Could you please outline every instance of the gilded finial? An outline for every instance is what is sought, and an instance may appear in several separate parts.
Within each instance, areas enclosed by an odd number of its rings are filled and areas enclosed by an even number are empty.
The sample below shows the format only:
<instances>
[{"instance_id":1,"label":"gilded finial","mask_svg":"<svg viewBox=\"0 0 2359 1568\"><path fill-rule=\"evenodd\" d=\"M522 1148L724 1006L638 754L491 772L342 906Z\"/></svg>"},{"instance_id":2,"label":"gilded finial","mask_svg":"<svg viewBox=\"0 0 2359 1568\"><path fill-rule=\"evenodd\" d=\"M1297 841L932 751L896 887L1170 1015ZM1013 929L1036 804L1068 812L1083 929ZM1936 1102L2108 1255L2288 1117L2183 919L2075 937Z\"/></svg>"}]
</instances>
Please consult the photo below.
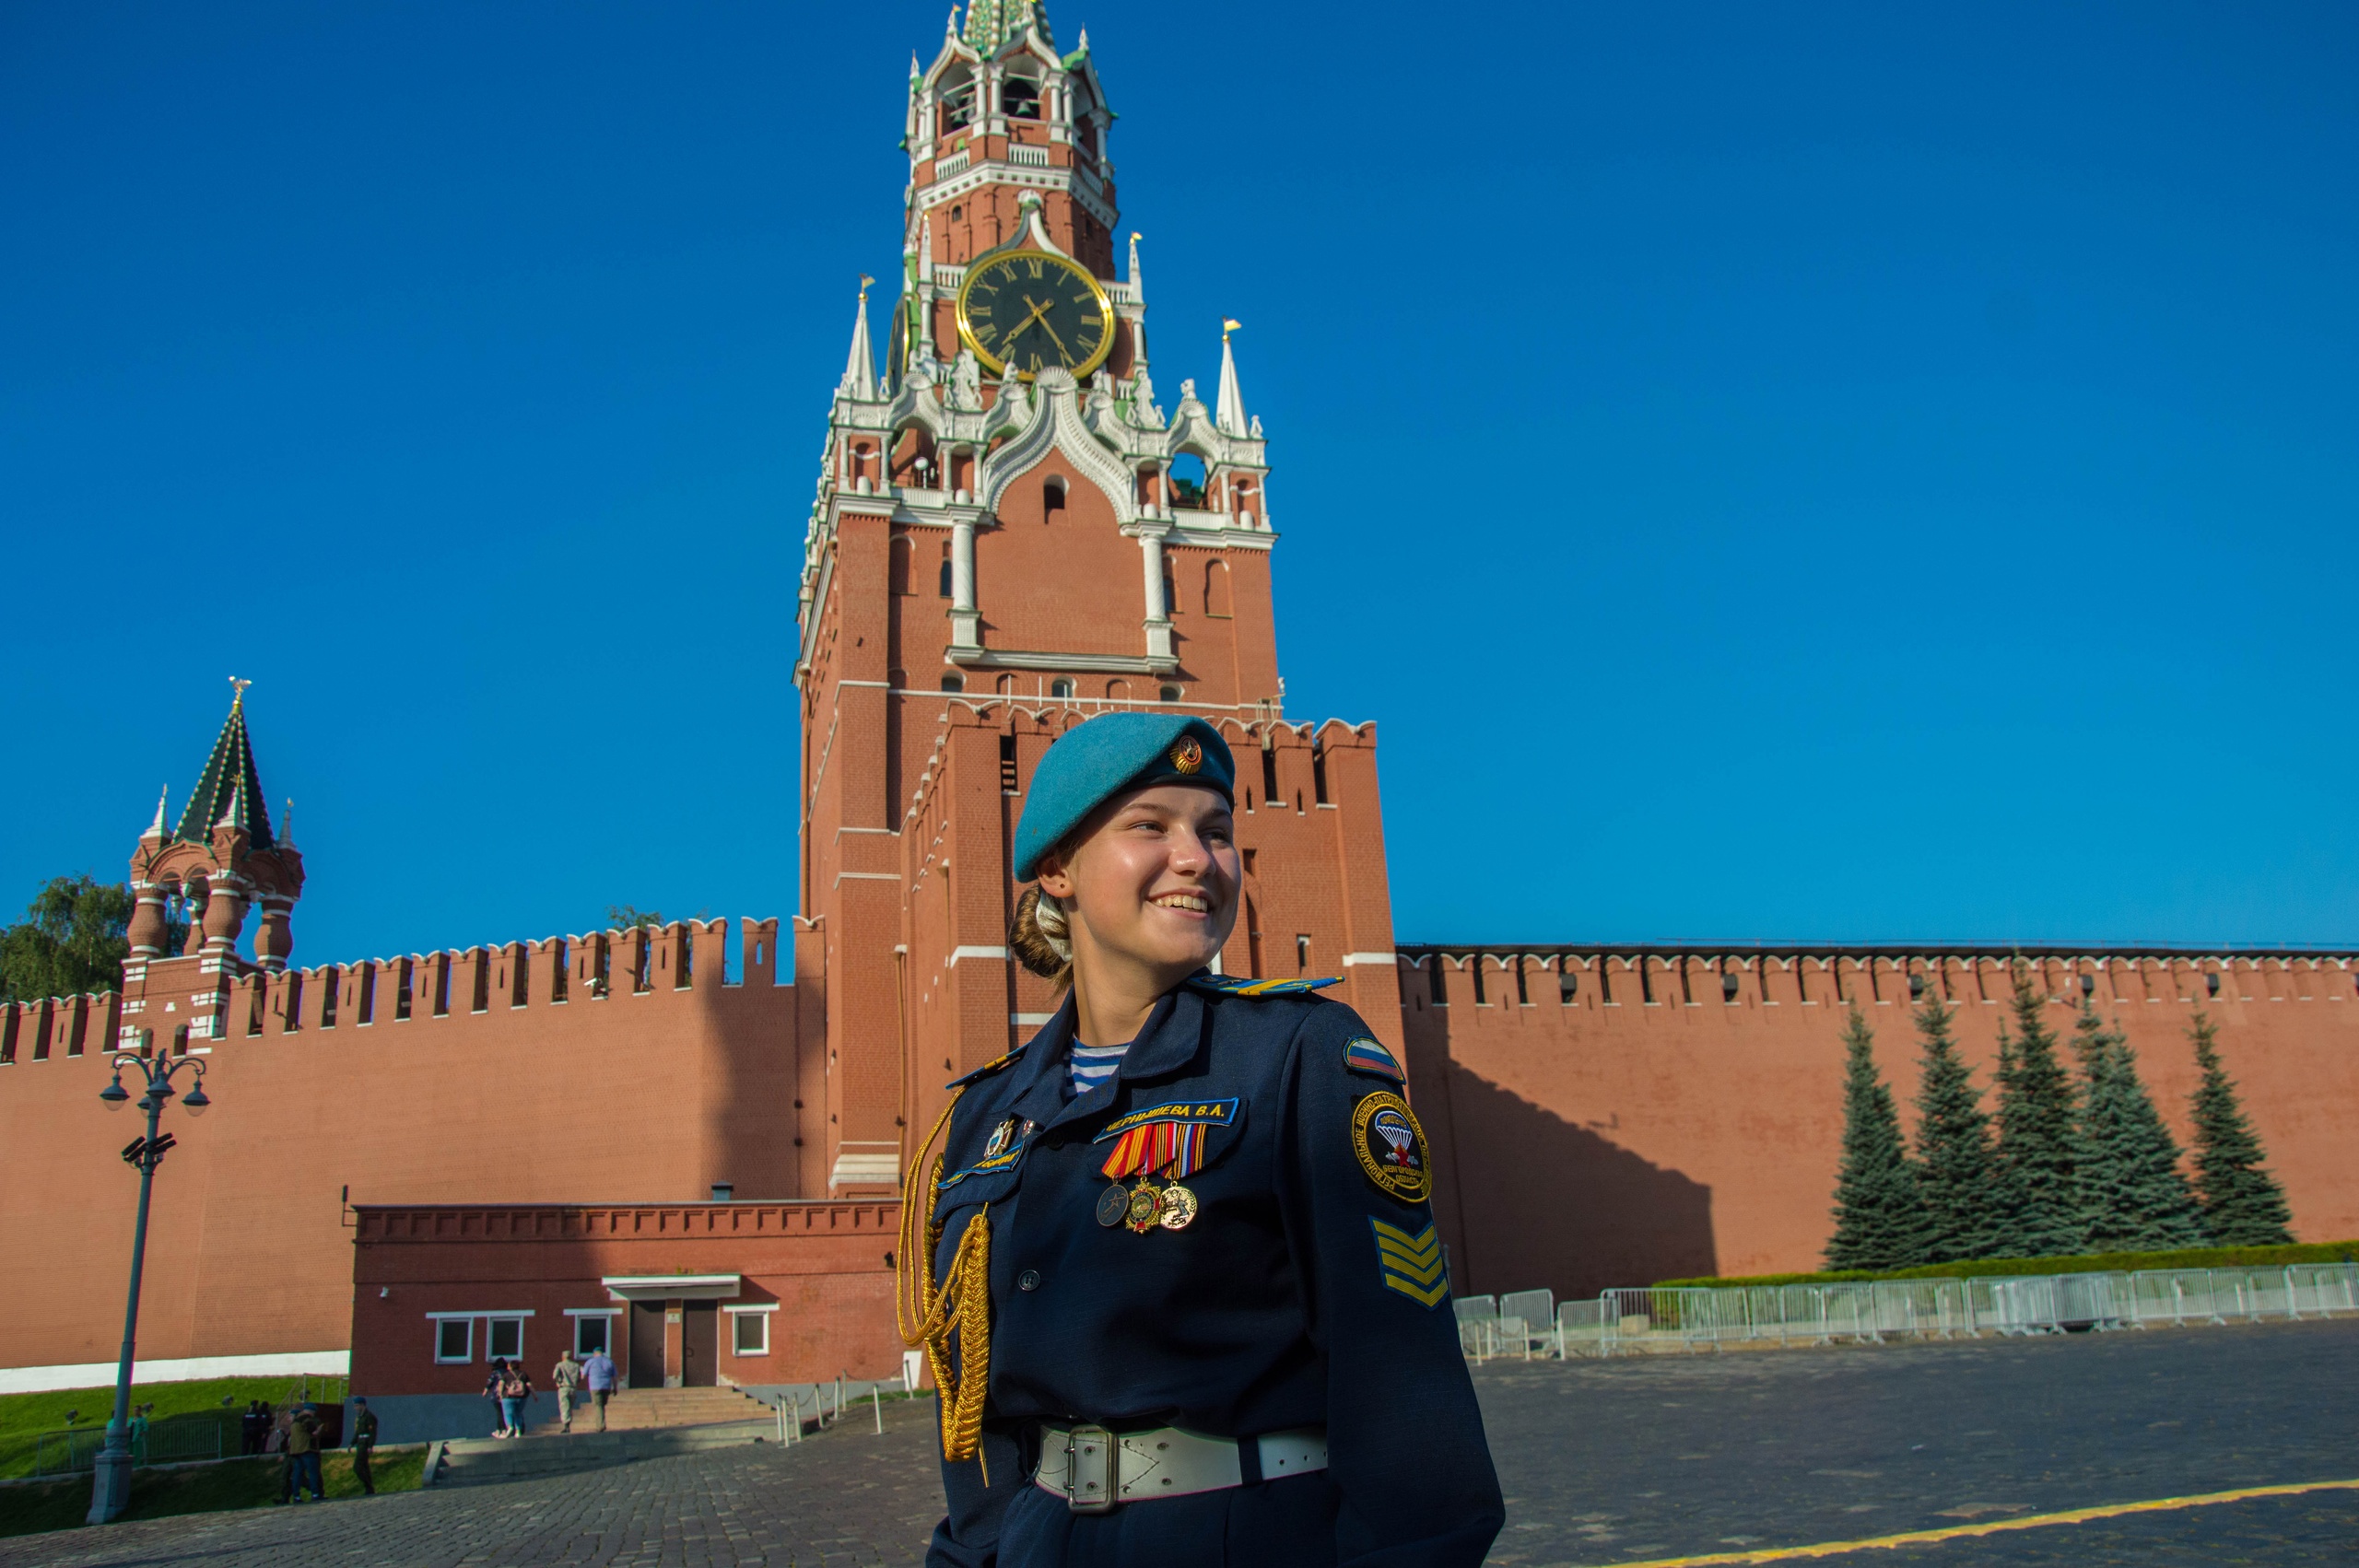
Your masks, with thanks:
<instances>
[{"instance_id":1,"label":"gilded finial","mask_svg":"<svg viewBox=\"0 0 2359 1568\"><path fill-rule=\"evenodd\" d=\"M235 694L233 700L233 709L241 707L243 692L252 684L251 681L233 676L229 678Z\"/></svg>"},{"instance_id":2,"label":"gilded finial","mask_svg":"<svg viewBox=\"0 0 2359 1568\"><path fill-rule=\"evenodd\" d=\"M1222 324L1224 344L1227 342L1231 333L1241 329L1242 322L1235 319L1224 317Z\"/></svg>"},{"instance_id":3,"label":"gilded finial","mask_svg":"<svg viewBox=\"0 0 2359 1568\"><path fill-rule=\"evenodd\" d=\"M874 277L863 273L860 277L860 300L864 305L867 290L875 281Z\"/></svg>"}]
</instances>

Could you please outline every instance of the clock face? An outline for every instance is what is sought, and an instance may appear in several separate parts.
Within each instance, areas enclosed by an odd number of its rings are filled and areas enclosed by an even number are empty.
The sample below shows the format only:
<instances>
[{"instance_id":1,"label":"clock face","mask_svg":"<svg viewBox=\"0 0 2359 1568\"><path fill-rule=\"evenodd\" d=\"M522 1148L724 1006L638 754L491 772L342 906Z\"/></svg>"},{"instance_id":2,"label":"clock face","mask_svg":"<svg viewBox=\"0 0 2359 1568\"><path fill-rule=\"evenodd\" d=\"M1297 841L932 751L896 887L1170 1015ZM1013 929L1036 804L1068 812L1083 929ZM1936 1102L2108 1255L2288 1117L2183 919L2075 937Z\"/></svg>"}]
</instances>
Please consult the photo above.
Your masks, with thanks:
<instances>
[{"instance_id":1,"label":"clock face","mask_svg":"<svg viewBox=\"0 0 2359 1568\"><path fill-rule=\"evenodd\" d=\"M1106 291L1084 267L1067 259L1039 252L1015 252L984 259L969 269L957 298L957 314L960 337L994 375L1012 368L1027 379L1039 370L1054 365L1083 377L1105 361L1112 346L1114 318Z\"/></svg>"}]
</instances>

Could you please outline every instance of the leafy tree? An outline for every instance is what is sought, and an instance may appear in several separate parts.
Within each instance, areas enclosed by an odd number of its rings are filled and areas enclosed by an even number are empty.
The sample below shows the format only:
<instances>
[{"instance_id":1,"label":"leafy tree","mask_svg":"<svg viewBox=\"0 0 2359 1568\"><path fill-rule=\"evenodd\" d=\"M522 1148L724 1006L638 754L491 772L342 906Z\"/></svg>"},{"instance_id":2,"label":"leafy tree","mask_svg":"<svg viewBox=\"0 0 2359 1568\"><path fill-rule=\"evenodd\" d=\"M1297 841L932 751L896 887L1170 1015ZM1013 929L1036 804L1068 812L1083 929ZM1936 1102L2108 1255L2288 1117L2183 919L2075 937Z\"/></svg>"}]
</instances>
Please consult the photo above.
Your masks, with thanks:
<instances>
[{"instance_id":1,"label":"leafy tree","mask_svg":"<svg viewBox=\"0 0 2359 1568\"><path fill-rule=\"evenodd\" d=\"M2080 1181L2088 1251L2165 1251L2202 1246L2204 1237L2201 1211L2179 1164L2179 1152L2138 1075L2133 1053L2120 1029L2107 1027L2085 1000L2077 1027L2086 1088L2082 1117Z\"/></svg>"},{"instance_id":2,"label":"leafy tree","mask_svg":"<svg viewBox=\"0 0 2359 1568\"><path fill-rule=\"evenodd\" d=\"M1872 1056L1872 1035L1856 1003L1851 1007L1843 1036L1848 1056L1845 1087L1845 1127L1834 1211L1837 1225L1825 1255L1829 1269L1891 1270L1924 1262L1925 1223L1914 1169L1907 1159L1892 1092L1881 1076Z\"/></svg>"},{"instance_id":3,"label":"leafy tree","mask_svg":"<svg viewBox=\"0 0 2359 1568\"><path fill-rule=\"evenodd\" d=\"M606 929L627 930L637 929L659 929L666 922L661 913L653 910L642 912L628 905L608 907L606 913Z\"/></svg>"},{"instance_id":4,"label":"leafy tree","mask_svg":"<svg viewBox=\"0 0 2359 1568\"><path fill-rule=\"evenodd\" d=\"M2071 1076L2058 1057L2059 1037L2044 1017L2046 1000L2034 989L2026 965L2014 965L2012 1005L2017 1030L2013 1039L2001 1023L1997 1119L1997 1160L2001 1176L1997 1189L2004 1211L1994 1216L1996 1256L2052 1257L2077 1254L2084 1241L2081 1202L2076 1182L2076 1094Z\"/></svg>"},{"instance_id":5,"label":"leafy tree","mask_svg":"<svg viewBox=\"0 0 2359 1568\"><path fill-rule=\"evenodd\" d=\"M100 883L88 875L52 878L32 901L23 922L0 930L0 1002L24 1001L116 989L121 981L121 965L128 954L127 928L135 906L127 885Z\"/></svg>"},{"instance_id":6,"label":"leafy tree","mask_svg":"<svg viewBox=\"0 0 2359 1568\"><path fill-rule=\"evenodd\" d=\"M2255 1246L2291 1243L2290 1211L2281 1186L2263 1166L2264 1151L2217 1054L2215 1024L2199 1008L2189 1030L2203 1078L2192 1100L2195 1126L2195 1187L2201 1209L2203 1227L2212 1246Z\"/></svg>"},{"instance_id":7,"label":"leafy tree","mask_svg":"<svg viewBox=\"0 0 2359 1568\"><path fill-rule=\"evenodd\" d=\"M1930 993L1915 1015L1919 1038L1921 1071L1918 1098L1917 1176L1926 1223L1925 1258L1937 1262L1990 1256L1995 1244L1989 1207L1996 1168L1987 1114L1951 1031L1956 1012Z\"/></svg>"}]
</instances>

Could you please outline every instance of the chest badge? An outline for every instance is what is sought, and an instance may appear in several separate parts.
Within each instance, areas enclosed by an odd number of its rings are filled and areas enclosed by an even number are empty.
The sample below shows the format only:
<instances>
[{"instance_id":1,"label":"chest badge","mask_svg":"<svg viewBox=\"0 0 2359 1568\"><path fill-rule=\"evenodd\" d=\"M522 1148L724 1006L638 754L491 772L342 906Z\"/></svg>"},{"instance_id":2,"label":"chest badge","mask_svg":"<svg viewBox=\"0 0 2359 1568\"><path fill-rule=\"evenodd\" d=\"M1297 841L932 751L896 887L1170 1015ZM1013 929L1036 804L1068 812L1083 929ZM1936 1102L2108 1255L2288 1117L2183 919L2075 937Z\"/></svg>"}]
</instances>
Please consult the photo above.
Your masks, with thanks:
<instances>
[{"instance_id":1,"label":"chest badge","mask_svg":"<svg viewBox=\"0 0 2359 1568\"><path fill-rule=\"evenodd\" d=\"M1359 1101L1353 1114L1354 1150L1366 1175L1376 1187L1403 1203L1424 1203L1431 1194L1431 1175L1426 1137L1405 1101L1391 1092L1378 1092Z\"/></svg>"},{"instance_id":2,"label":"chest badge","mask_svg":"<svg viewBox=\"0 0 2359 1568\"><path fill-rule=\"evenodd\" d=\"M1017 1136L1019 1125L1018 1118L1010 1116L996 1126L986 1143L983 1155L985 1161L994 1160L1003 1153Z\"/></svg>"},{"instance_id":3,"label":"chest badge","mask_svg":"<svg viewBox=\"0 0 2359 1568\"><path fill-rule=\"evenodd\" d=\"M1191 1106L1167 1106L1121 1118L1100 1134L1097 1141L1112 1141L1113 1146L1100 1169L1112 1184L1102 1192L1095 1213L1098 1223L1108 1228L1121 1223L1137 1235L1158 1228L1175 1231L1186 1228L1199 1213L1200 1200L1182 1181L1203 1167L1207 1154L1207 1127L1234 1120L1236 1100ZM1134 1184L1126 1189L1121 1183L1134 1176Z\"/></svg>"}]
</instances>

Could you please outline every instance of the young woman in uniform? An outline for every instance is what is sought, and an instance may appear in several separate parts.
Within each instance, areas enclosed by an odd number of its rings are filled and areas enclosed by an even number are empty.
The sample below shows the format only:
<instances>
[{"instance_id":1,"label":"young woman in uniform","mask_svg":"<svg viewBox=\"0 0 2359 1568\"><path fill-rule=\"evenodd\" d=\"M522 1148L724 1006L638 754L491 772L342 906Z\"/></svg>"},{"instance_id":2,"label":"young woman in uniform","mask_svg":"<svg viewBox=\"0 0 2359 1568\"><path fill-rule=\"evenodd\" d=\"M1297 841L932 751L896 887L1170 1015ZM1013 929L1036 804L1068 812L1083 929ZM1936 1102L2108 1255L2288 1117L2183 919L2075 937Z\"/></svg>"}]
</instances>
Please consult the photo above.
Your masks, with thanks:
<instances>
[{"instance_id":1,"label":"young woman in uniform","mask_svg":"<svg viewBox=\"0 0 2359 1568\"><path fill-rule=\"evenodd\" d=\"M915 1161L904 1201L902 1334L926 1348L940 1394L947 1510L928 1555L941 1568L1129 1568L1337 1564L1475 1568L1503 1523L1501 1500L1449 1304L1425 1145L1396 1059L1350 1008L1315 995L1329 980L1252 982L1210 973L1239 912L1241 864L1232 828L1233 757L1211 725L1170 715L1117 714L1094 719L1059 739L1035 769L1016 836L1014 874L1027 882L1011 942L1026 966L1071 987L1056 1016L1022 1047L958 1082L939 1159Z\"/></svg>"}]
</instances>

